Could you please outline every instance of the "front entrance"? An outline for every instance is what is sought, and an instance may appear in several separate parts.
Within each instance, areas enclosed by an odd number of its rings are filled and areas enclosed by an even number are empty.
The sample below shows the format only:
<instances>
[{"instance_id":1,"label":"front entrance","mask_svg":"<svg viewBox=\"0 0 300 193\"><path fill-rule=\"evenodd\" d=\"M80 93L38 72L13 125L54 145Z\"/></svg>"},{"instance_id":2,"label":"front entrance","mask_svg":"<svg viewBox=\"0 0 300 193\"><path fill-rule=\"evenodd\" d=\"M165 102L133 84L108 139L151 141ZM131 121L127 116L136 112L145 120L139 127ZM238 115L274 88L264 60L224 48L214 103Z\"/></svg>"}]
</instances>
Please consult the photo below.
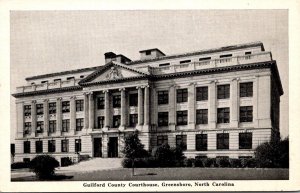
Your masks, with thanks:
<instances>
[{"instance_id":1,"label":"front entrance","mask_svg":"<svg viewBox=\"0 0 300 193\"><path fill-rule=\"evenodd\" d=\"M109 158L118 157L118 137L109 137L108 146L108 156Z\"/></svg>"},{"instance_id":2,"label":"front entrance","mask_svg":"<svg viewBox=\"0 0 300 193\"><path fill-rule=\"evenodd\" d=\"M93 144L94 152L94 157L102 157L102 138L94 138Z\"/></svg>"}]
</instances>

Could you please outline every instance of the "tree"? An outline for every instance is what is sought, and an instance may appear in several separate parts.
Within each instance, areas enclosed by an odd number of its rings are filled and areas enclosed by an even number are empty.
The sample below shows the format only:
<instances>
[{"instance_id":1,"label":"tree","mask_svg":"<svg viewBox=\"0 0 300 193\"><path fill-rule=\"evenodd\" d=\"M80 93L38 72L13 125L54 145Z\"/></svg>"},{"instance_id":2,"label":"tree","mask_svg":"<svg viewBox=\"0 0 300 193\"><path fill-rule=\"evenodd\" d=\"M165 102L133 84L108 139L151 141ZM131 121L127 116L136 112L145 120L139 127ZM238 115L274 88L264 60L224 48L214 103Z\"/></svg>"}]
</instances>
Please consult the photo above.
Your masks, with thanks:
<instances>
[{"instance_id":1,"label":"tree","mask_svg":"<svg viewBox=\"0 0 300 193\"><path fill-rule=\"evenodd\" d=\"M59 162L54 158L48 155L38 155L40 156L36 156L35 158L31 160L29 165L30 169L34 172L39 179L51 179L54 175L54 171L56 167L59 167Z\"/></svg>"},{"instance_id":2,"label":"tree","mask_svg":"<svg viewBox=\"0 0 300 193\"><path fill-rule=\"evenodd\" d=\"M135 158L141 158L148 157L149 155L149 153L144 149L144 145L141 143L137 132L134 132L134 133L126 137L125 138L125 144L124 148L122 152L124 153L126 158L128 158L132 160L132 176L134 176L134 162Z\"/></svg>"}]
</instances>

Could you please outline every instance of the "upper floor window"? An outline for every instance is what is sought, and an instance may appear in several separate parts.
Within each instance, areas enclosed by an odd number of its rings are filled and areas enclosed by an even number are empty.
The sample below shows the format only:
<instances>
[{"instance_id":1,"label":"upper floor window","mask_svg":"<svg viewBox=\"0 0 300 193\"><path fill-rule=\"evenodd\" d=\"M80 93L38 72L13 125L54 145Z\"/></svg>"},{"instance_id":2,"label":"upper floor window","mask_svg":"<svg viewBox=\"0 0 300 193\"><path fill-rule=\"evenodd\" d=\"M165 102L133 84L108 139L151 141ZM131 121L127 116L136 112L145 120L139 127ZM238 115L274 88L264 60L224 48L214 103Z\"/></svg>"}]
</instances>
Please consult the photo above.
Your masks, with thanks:
<instances>
[{"instance_id":1,"label":"upper floor window","mask_svg":"<svg viewBox=\"0 0 300 193\"><path fill-rule=\"evenodd\" d=\"M36 148L36 153L42 153L43 151L43 142L41 141L37 141L35 142Z\"/></svg>"},{"instance_id":2,"label":"upper floor window","mask_svg":"<svg viewBox=\"0 0 300 193\"><path fill-rule=\"evenodd\" d=\"M223 54L225 55L220 55L220 58L232 57L232 54Z\"/></svg>"},{"instance_id":3,"label":"upper floor window","mask_svg":"<svg viewBox=\"0 0 300 193\"><path fill-rule=\"evenodd\" d=\"M81 152L81 139L75 139L75 152Z\"/></svg>"},{"instance_id":4,"label":"upper floor window","mask_svg":"<svg viewBox=\"0 0 300 193\"><path fill-rule=\"evenodd\" d=\"M138 104L138 94L136 93L132 94L130 94L129 97L129 106L137 106Z\"/></svg>"},{"instance_id":5,"label":"upper floor window","mask_svg":"<svg viewBox=\"0 0 300 193\"><path fill-rule=\"evenodd\" d=\"M118 128L120 126L121 116L119 115L114 115L113 118L113 128Z\"/></svg>"},{"instance_id":6,"label":"upper floor window","mask_svg":"<svg viewBox=\"0 0 300 193\"><path fill-rule=\"evenodd\" d=\"M180 64L186 63L190 63L192 61L190 60L182 60L184 61L180 61Z\"/></svg>"},{"instance_id":7,"label":"upper floor window","mask_svg":"<svg viewBox=\"0 0 300 193\"><path fill-rule=\"evenodd\" d=\"M147 55L151 55L151 50L148 50L144 53Z\"/></svg>"},{"instance_id":8,"label":"upper floor window","mask_svg":"<svg viewBox=\"0 0 300 193\"><path fill-rule=\"evenodd\" d=\"M68 132L70 127L70 120L69 119L65 119L63 120L62 121L62 132Z\"/></svg>"},{"instance_id":9,"label":"upper floor window","mask_svg":"<svg viewBox=\"0 0 300 193\"><path fill-rule=\"evenodd\" d=\"M186 89L177 89L177 103L187 102L188 100L188 89L184 88Z\"/></svg>"},{"instance_id":10,"label":"upper floor window","mask_svg":"<svg viewBox=\"0 0 300 193\"><path fill-rule=\"evenodd\" d=\"M52 102L50 103L49 104L49 114L56 114L56 102Z\"/></svg>"},{"instance_id":11,"label":"upper floor window","mask_svg":"<svg viewBox=\"0 0 300 193\"><path fill-rule=\"evenodd\" d=\"M251 55L252 52L250 51L246 52L245 51L245 55Z\"/></svg>"},{"instance_id":12,"label":"upper floor window","mask_svg":"<svg viewBox=\"0 0 300 193\"><path fill-rule=\"evenodd\" d=\"M179 147L183 150L187 150L187 135L176 135L176 146Z\"/></svg>"},{"instance_id":13,"label":"upper floor window","mask_svg":"<svg viewBox=\"0 0 300 193\"><path fill-rule=\"evenodd\" d=\"M31 122L25 122L24 125L24 134L29 134L31 130Z\"/></svg>"},{"instance_id":14,"label":"upper floor window","mask_svg":"<svg viewBox=\"0 0 300 193\"><path fill-rule=\"evenodd\" d=\"M208 109L197 109L196 112L196 124L207 124L208 122Z\"/></svg>"},{"instance_id":15,"label":"upper floor window","mask_svg":"<svg viewBox=\"0 0 300 193\"><path fill-rule=\"evenodd\" d=\"M157 146L161 146L163 144L168 143L168 136L166 135L161 135L157 136Z\"/></svg>"},{"instance_id":16,"label":"upper floor window","mask_svg":"<svg viewBox=\"0 0 300 193\"><path fill-rule=\"evenodd\" d=\"M157 92L158 100L158 105L167 104L169 103L168 99L169 97L169 93L166 89L166 91L159 91Z\"/></svg>"},{"instance_id":17,"label":"upper floor window","mask_svg":"<svg viewBox=\"0 0 300 193\"><path fill-rule=\"evenodd\" d=\"M168 116L168 112L158 112L158 126L168 126L169 122L168 121L169 117Z\"/></svg>"},{"instance_id":18,"label":"upper floor window","mask_svg":"<svg viewBox=\"0 0 300 193\"><path fill-rule=\"evenodd\" d=\"M211 60L211 57L202 57L204 58L200 58L199 61Z\"/></svg>"},{"instance_id":19,"label":"upper floor window","mask_svg":"<svg viewBox=\"0 0 300 193\"><path fill-rule=\"evenodd\" d=\"M37 124L36 132L39 133L43 133L44 127L44 122L42 121L38 121Z\"/></svg>"},{"instance_id":20,"label":"upper floor window","mask_svg":"<svg viewBox=\"0 0 300 193\"><path fill-rule=\"evenodd\" d=\"M76 100L76 111L78 112L79 111L83 111L84 107L84 101L82 100Z\"/></svg>"},{"instance_id":21,"label":"upper floor window","mask_svg":"<svg viewBox=\"0 0 300 193\"><path fill-rule=\"evenodd\" d=\"M217 149L229 149L229 133L220 133L218 134L217 135Z\"/></svg>"},{"instance_id":22,"label":"upper floor window","mask_svg":"<svg viewBox=\"0 0 300 193\"><path fill-rule=\"evenodd\" d=\"M62 113L66 113L70 112L70 102L68 101L63 101L62 104Z\"/></svg>"},{"instance_id":23,"label":"upper floor window","mask_svg":"<svg viewBox=\"0 0 300 193\"><path fill-rule=\"evenodd\" d=\"M39 115L43 115L43 104L36 104L36 114Z\"/></svg>"},{"instance_id":24,"label":"upper floor window","mask_svg":"<svg viewBox=\"0 0 300 193\"><path fill-rule=\"evenodd\" d=\"M188 111L184 110L186 111L177 111L177 125L187 125L187 119Z\"/></svg>"},{"instance_id":25,"label":"upper floor window","mask_svg":"<svg viewBox=\"0 0 300 193\"><path fill-rule=\"evenodd\" d=\"M104 124L105 117L104 116L101 116L97 117L98 128L103 128L105 123Z\"/></svg>"},{"instance_id":26,"label":"upper floor window","mask_svg":"<svg viewBox=\"0 0 300 193\"><path fill-rule=\"evenodd\" d=\"M130 114L129 119L129 126L131 127L135 127L138 122L138 114Z\"/></svg>"},{"instance_id":27,"label":"upper floor window","mask_svg":"<svg viewBox=\"0 0 300 193\"><path fill-rule=\"evenodd\" d=\"M240 122L252 122L253 120L253 107L251 106L241 106L240 109Z\"/></svg>"},{"instance_id":28,"label":"upper floor window","mask_svg":"<svg viewBox=\"0 0 300 193\"><path fill-rule=\"evenodd\" d=\"M196 134L196 150L199 151L206 151L207 149L207 134Z\"/></svg>"},{"instance_id":29,"label":"upper floor window","mask_svg":"<svg viewBox=\"0 0 300 193\"><path fill-rule=\"evenodd\" d=\"M206 86L204 87L197 87L196 90L196 100L199 101L208 100L208 87Z\"/></svg>"},{"instance_id":30,"label":"upper floor window","mask_svg":"<svg viewBox=\"0 0 300 193\"><path fill-rule=\"evenodd\" d=\"M46 81L41 81L41 85L42 84L48 83L48 80L44 80Z\"/></svg>"},{"instance_id":31,"label":"upper floor window","mask_svg":"<svg viewBox=\"0 0 300 193\"><path fill-rule=\"evenodd\" d=\"M48 152L51 152L49 153L54 152L56 151L56 147L55 140L48 140Z\"/></svg>"},{"instance_id":32,"label":"upper floor window","mask_svg":"<svg viewBox=\"0 0 300 193\"><path fill-rule=\"evenodd\" d=\"M239 149L252 149L252 133L239 133Z\"/></svg>"},{"instance_id":33,"label":"upper floor window","mask_svg":"<svg viewBox=\"0 0 300 193\"><path fill-rule=\"evenodd\" d=\"M66 80L74 80L76 78L74 77L67 77Z\"/></svg>"},{"instance_id":34,"label":"upper floor window","mask_svg":"<svg viewBox=\"0 0 300 193\"><path fill-rule=\"evenodd\" d=\"M217 98L220 99L225 99L230 98L230 85L228 84L224 85L218 85L217 88Z\"/></svg>"},{"instance_id":35,"label":"upper floor window","mask_svg":"<svg viewBox=\"0 0 300 193\"><path fill-rule=\"evenodd\" d=\"M119 95L114 95L113 98L113 108L120 108L121 106L121 96Z\"/></svg>"},{"instance_id":36,"label":"upper floor window","mask_svg":"<svg viewBox=\"0 0 300 193\"><path fill-rule=\"evenodd\" d=\"M63 139L65 140L61 140L61 151L64 152L68 152L69 150L69 140L67 139Z\"/></svg>"},{"instance_id":37,"label":"upper floor window","mask_svg":"<svg viewBox=\"0 0 300 193\"><path fill-rule=\"evenodd\" d=\"M104 109L105 105L105 100L104 96L101 96L97 98L97 109Z\"/></svg>"},{"instance_id":38,"label":"upper floor window","mask_svg":"<svg viewBox=\"0 0 300 193\"><path fill-rule=\"evenodd\" d=\"M253 95L253 82L249 82L245 83L240 83L240 97L252 97Z\"/></svg>"},{"instance_id":39,"label":"upper floor window","mask_svg":"<svg viewBox=\"0 0 300 193\"><path fill-rule=\"evenodd\" d=\"M55 133L56 131L56 120L50 120L49 123L49 133Z\"/></svg>"},{"instance_id":40,"label":"upper floor window","mask_svg":"<svg viewBox=\"0 0 300 193\"><path fill-rule=\"evenodd\" d=\"M158 67L168 66L171 64L169 63L163 63L158 65L160 66Z\"/></svg>"},{"instance_id":41,"label":"upper floor window","mask_svg":"<svg viewBox=\"0 0 300 193\"><path fill-rule=\"evenodd\" d=\"M84 119L83 118L80 118L76 119L76 131L81 131L83 129L84 123Z\"/></svg>"},{"instance_id":42,"label":"upper floor window","mask_svg":"<svg viewBox=\"0 0 300 193\"><path fill-rule=\"evenodd\" d=\"M24 116L31 116L31 105L24 105Z\"/></svg>"},{"instance_id":43,"label":"upper floor window","mask_svg":"<svg viewBox=\"0 0 300 193\"><path fill-rule=\"evenodd\" d=\"M23 147L25 148L23 149L25 154L26 153L30 153L30 141L24 141L23 145L25 145Z\"/></svg>"},{"instance_id":44,"label":"upper floor window","mask_svg":"<svg viewBox=\"0 0 300 193\"><path fill-rule=\"evenodd\" d=\"M230 109L228 108L218 108L217 111L217 123L229 123L230 121Z\"/></svg>"}]
</instances>

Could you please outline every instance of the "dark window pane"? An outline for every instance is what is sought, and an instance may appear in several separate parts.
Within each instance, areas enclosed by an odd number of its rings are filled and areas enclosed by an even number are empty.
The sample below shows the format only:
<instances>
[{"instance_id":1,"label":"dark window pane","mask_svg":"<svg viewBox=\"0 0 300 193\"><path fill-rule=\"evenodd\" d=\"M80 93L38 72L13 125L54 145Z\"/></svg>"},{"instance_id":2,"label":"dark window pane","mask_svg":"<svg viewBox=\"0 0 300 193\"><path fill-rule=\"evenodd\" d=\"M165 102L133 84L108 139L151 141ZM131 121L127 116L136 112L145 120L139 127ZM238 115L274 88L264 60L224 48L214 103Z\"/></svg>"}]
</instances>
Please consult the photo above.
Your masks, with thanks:
<instances>
[{"instance_id":1,"label":"dark window pane","mask_svg":"<svg viewBox=\"0 0 300 193\"><path fill-rule=\"evenodd\" d=\"M167 91L159 91L157 92L158 100L158 105L166 104L170 103L168 101L169 96L169 92Z\"/></svg>"},{"instance_id":2,"label":"dark window pane","mask_svg":"<svg viewBox=\"0 0 300 193\"><path fill-rule=\"evenodd\" d=\"M44 127L44 122L42 121L38 121L37 124L36 132L39 133L43 133Z\"/></svg>"},{"instance_id":3,"label":"dark window pane","mask_svg":"<svg viewBox=\"0 0 300 193\"><path fill-rule=\"evenodd\" d=\"M35 142L36 146L36 153L42 153L43 151L43 142L41 141L37 141Z\"/></svg>"},{"instance_id":4,"label":"dark window pane","mask_svg":"<svg viewBox=\"0 0 300 193\"><path fill-rule=\"evenodd\" d=\"M188 100L188 89L177 89L177 103L187 102Z\"/></svg>"},{"instance_id":5,"label":"dark window pane","mask_svg":"<svg viewBox=\"0 0 300 193\"><path fill-rule=\"evenodd\" d=\"M132 94L130 94L129 97L129 105L132 106L137 106L138 104L138 94L136 93Z\"/></svg>"},{"instance_id":6,"label":"dark window pane","mask_svg":"<svg viewBox=\"0 0 300 193\"><path fill-rule=\"evenodd\" d=\"M105 117L103 116L99 116L97 119L98 124L98 128L103 128L104 127L104 123Z\"/></svg>"},{"instance_id":7,"label":"dark window pane","mask_svg":"<svg viewBox=\"0 0 300 193\"><path fill-rule=\"evenodd\" d=\"M217 111L217 123L229 123L230 121L230 112L229 108L218 108Z\"/></svg>"},{"instance_id":8,"label":"dark window pane","mask_svg":"<svg viewBox=\"0 0 300 193\"><path fill-rule=\"evenodd\" d=\"M114 115L113 118L113 128L118 128L120 126L121 116L119 115Z\"/></svg>"},{"instance_id":9,"label":"dark window pane","mask_svg":"<svg viewBox=\"0 0 300 193\"><path fill-rule=\"evenodd\" d=\"M49 133L53 133L56 132L56 120L53 120L49 121Z\"/></svg>"},{"instance_id":10,"label":"dark window pane","mask_svg":"<svg viewBox=\"0 0 300 193\"><path fill-rule=\"evenodd\" d=\"M121 106L121 96L120 95L116 95L114 96L113 97L113 108L120 108Z\"/></svg>"},{"instance_id":11,"label":"dark window pane","mask_svg":"<svg viewBox=\"0 0 300 193\"><path fill-rule=\"evenodd\" d=\"M23 145L24 143L24 153L30 153L30 141L24 141Z\"/></svg>"},{"instance_id":12,"label":"dark window pane","mask_svg":"<svg viewBox=\"0 0 300 193\"><path fill-rule=\"evenodd\" d=\"M188 112L186 111L177 111L177 125L187 125L187 116Z\"/></svg>"},{"instance_id":13,"label":"dark window pane","mask_svg":"<svg viewBox=\"0 0 300 193\"><path fill-rule=\"evenodd\" d=\"M64 119L66 120L62 120L62 132L68 132L70 128L70 120L68 119Z\"/></svg>"},{"instance_id":14,"label":"dark window pane","mask_svg":"<svg viewBox=\"0 0 300 193\"><path fill-rule=\"evenodd\" d=\"M208 109L200 109L196 110L196 124L207 124L208 122Z\"/></svg>"},{"instance_id":15,"label":"dark window pane","mask_svg":"<svg viewBox=\"0 0 300 193\"><path fill-rule=\"evenodd\" d=\"M229 149L229 134L227 133L220 133L222 134L217 134L217 149Z\"/></svg>"},{"instance_id":16,"label":"dark window pane","mask_svg":"<svg viewBox=\"0 0 300 193\"><path fill-rule=\"evenodd\" d=\"M36 114L39 115L43 115L43 104L36 104Z\"/></svg>"},{"instance_id":17,"label":"dark window pane","mask_svg":"<svg viewBox=\"0 0 300 193\"><path fill-rule=\"evenodd\" d=\"M82 100L76 100L76 112L83 111L84 109L84 101Z\"/></svg>"},{"instance_id":18,"label":"dark window pane","mask_svg":"<svg viewBox=\"0 0 300 193\"><path fill-rule=\"evenodd\" d=\"M230 98L230 85L228 84L226 85L218 85L217 88L217 98L220 99L225 99Z\"/></svg>"},{"instance_id":19,"label":"dark window pane","mask_svg":"<svg viewBox=\"0 0 300 193\"><path fill-rule=\"evenodd\" d=\"M251 106L243 106L241 107L240 108L240 122L252 122L253 120L253 107Z\"/></svg>"},{"instance_id":20,"label":"dark window pane","mask_svg":"<svg viewBox=\"0 0 300 193\"><path fill-rule=\"evenodd\" d=\"M168 126L169 122L168 121L169 117L168 116L168 112L158 112L158 126Z\"/></svg>"},{"instance_id":21,"label":"dark window pane","mask_svg":"<svg viewBox=\"0 0 300 193\"><path fill-rule=\"evenodd\" d=\"M138 114L130 114L129 119L129 126L131 127L135 127L138 122Z\"/></svg>"},{"instance_id":22,"label":"dark window pane","mask_svg":"<svg viewBox=\"0 0 300 193\"><path fill-rule=\"evenodd\" d=\"M76 131L81 131L83 129L84 123L84 119L82 118L78 118L80 119L76 119Z\"/></svg>"},{"instance_id":23,"label":"dark window pane","mask_svg":"<svg viewBox=\"0 0 300 193\"><path fill-rule=\"evenodd\" d=\"M253 95L253 83L251 82L247 82L249 83L240 83L240 97L252 97Z\"/></svg>"},{"instance_id":24,"label":"dark window pane","mask_svg":"<svg viewBox=\"0 0 300 193\"><path fill-rule=\"evenodd\" d=\"M48 143L48 152L55 152L56 150L55 140L49 140Z\"/></svg>"},{"instance_id":25,"label":"dark window pane","mask_svg":"<svg viewBox=\"0 0 300 193\"><path fill-rule=\"evenodd\" d=\"M252 149L252 133L239 133L239 149Z\"/></svg>"},{"instance_id":26,"label":"dark window pane","mask_svg":"<svg viewBox=\"0 0 300 193\"><path fill-rule=\"evenodd\" d=\"M69 150L69 140L67 139L63 139L65 140L61 140L61 151L64 152L68 152Z\"/></svg>"},{"instance_id":27,"label":"dark window pane","mask_svg":"<svg viewBox=\"0 0 300 193\"><path fill-rule=\"evenodd\" d=\"M53 103L49 103L49 114L55 114L56 112L56 102L51 102Z\"/></svg>"},{"instance_id":28,"label":"dark window pane","mask_svg":"<svg viewBox=\"0 0 300 193\"><path fill-rule=\"evenodd\" d=\"M186 150L187 148L187 135L176 135L176 146L182 148L182 150Z\"/></svg>"},{"instance_id":29,"label":"dark window pane","mask_svg":"<svg viewBox=\"0 0 300 193\"><path fill-rule=\"evenodd\" d=\"M68 101L63 101L62 104L62 113L66 113L70 112L70 102Z\"/></svg>"},{"instance_id":30,"label":"dark window pane","mask_svg":"<svg viewBox=\"0 0 300 193\"><path fill-rule=\"evenodd\" d=\"M197 87L196 90L196 100L199 101L208 100L208 87Z\"/></svg>"},{"instance_id":31,"label":"dark window pane","mask_svg":"<svg viewBox=\"0 0 300 193\"><path fill-rule=\"evenodd\" d=\"M81 152L81 139L75 139L75 152Z\"/></svg>"},{"instance_id":32,"label":"dark window pane","mask_svg":"<svg viewBox=\"0 0 300 193\"><path fill-rule=\"evenodd\" d=\"M196 134L196 150L199 151L207 151L207 134Z\"/></svg>"},{"instance_id":33,"label":"dark window pane","mask_svg":"<svg viewBox=\"0 0 300 193\"><path fill-rule=\"evenodd\" d=\"M31 105L24 105L24 116L31 116Z\"/></svg>"},{"instance_id":34,"label":"dark window pane","mask_svg":"<svg viewBox=\"0 0 300 193\"><path fill-rule=\"evenodd\" d=\"M97 109L104 109L105 105L105 98L102 96L101 96L97 98Z\"/></svg>"},{"instance_id":35,"label":"dark window pane","mask_svg":"<svg viewBox=\"0 0 300 193\"><path fill-rule=\"evenodd\" d=\"M165 143L168 143L168 136L166 135L159 135L161 136L157 136L157 146L160 146Z\"/></svg>"}]
</instances>

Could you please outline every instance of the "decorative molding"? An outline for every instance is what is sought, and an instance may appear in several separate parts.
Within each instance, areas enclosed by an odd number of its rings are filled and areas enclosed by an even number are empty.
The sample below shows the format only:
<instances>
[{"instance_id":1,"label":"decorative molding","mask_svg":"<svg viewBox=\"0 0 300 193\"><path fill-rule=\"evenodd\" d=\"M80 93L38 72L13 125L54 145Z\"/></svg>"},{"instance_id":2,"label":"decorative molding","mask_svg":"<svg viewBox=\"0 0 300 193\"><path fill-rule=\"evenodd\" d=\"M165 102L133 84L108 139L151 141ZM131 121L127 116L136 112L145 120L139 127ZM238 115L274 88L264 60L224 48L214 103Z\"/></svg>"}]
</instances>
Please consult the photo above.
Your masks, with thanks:
<instances>
[{"instance_id":1,"label":"decorative molding","mask_svg":"<svg viewBox=\"0 0 300 193\"><path fill-rule=\"evenodd\" d=\"M44 99L43 102L49 102L49 99Z\"/></svg>"},{"instance_id":2,"label":"decorative molding","mask_svg":"<svg viewBox=\"0 0 300 193\"><path fill-rule=\"evenodd\" d=\"M36 104L38 102L36 100L32 100L31 102L32 104Z\"/></svg>"},{"instance_id":3,"label":"decorative molding","mask_svg":"<svg viewBox=\"0 0 300 193\"><path fill-rule=\"evenodd\" d=\"M62 97L58 97L57 99L58 101L62 101Z\"/></svg>"},{"instance_id":4,"label":"decorative molding","mask_svg":"<svg viewBox=\"0 0 300 193\"><path fill-rule=\"evenodd\" d=\"M124 86L123 88L119 88L119 91L125 91L126 89Z\"/></svg>"}]
</instances>

